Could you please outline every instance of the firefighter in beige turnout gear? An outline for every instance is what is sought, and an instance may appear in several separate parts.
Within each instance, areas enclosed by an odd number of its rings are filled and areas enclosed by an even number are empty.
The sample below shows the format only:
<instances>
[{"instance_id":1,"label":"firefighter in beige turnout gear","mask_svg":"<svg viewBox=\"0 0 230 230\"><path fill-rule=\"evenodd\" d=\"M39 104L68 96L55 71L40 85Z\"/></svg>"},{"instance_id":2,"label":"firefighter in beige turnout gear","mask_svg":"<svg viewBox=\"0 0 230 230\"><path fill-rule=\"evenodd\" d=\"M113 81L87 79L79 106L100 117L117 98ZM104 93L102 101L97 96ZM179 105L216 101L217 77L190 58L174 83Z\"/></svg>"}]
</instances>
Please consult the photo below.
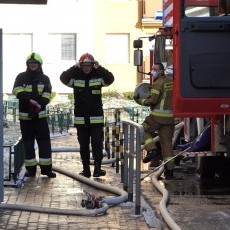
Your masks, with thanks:
<instances>
[{"instance_id":1,"label":"firefighter in beige turnout gear","mask_svg":"<svg viewBox=\"0 0 230 230\"><path fill-rule=\"evenodd\" d=\"M157 63L152 66L151 76L155 79L154 80L150 90L150 96L146 99L142 99L135 95L134 100L139 104L145 106L150 106L151 112L145 119L142 125L143 125L145 133L145 149L147 152L147 156L143 159L143 163L147 163L151 161L160 159L161 155L157 150L156 144L154 143L153 138L156 132L158 132L162 153L163 159L165 161L170 160L173 156L173 151L172 140L174 132L174 120L172 107L173 93L173 80L164 74L164 67L162 63ZM165 169L164 173L165 177L169 179L173 177L174 161L173 160L165 165Z\"/></svg>"}]
</instances>

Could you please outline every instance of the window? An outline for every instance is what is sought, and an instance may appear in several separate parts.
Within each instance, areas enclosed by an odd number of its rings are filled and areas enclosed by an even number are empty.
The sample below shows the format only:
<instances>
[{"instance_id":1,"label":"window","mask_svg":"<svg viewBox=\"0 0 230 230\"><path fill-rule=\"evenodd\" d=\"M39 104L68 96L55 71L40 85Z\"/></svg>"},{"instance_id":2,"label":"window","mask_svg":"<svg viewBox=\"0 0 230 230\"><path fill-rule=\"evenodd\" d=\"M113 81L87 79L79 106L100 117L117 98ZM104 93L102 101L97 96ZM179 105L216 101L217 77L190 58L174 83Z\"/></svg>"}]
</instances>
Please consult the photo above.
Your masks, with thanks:
<instances>
[{"instance_id":1,"label":"window","mask_svg":"<svg viewBox=\"0 0 230 230\"><path fill-rule=\"evenodd\" d=\"M159 10L158 9L155 13L155 19L158 20L163 20L163 11Z\"/></svg>"},{"instance_id":2,"label":"window","mask_svg":"<svg viewBox=\"0 0 230 230\"><path fill-rule=\"evenodd\" d=\"M230 14L230 1L222 0L208 0L204 1L194 0L192 1L184 0L184 3L182 3L186 6L184 8L185 12L184 12L187 17L212 17L229 16Z\"/></svg>"},{"instance_id":3,"label":"window","mask_svg":"<svg viewBox=\"0 0 230 230\"><path fill-rule=\"evenodd\" d=\"M50 34L49 37L49 60L57 60L55 61L62 60L76 60L76 34Z\"/></svg>"},{"instance_id":4,"label":"window","mask_svg":"<svg viewBox=\"0 0 230 230\"><path fill-rule=\"evenodd\" d=\"M76 36L71 34L67 34L65 35L61 35L61 49L62 55L61 53L62 60L76 60Z\"/></svg>"},{"instance_id":5,"label":"window","mask_svg":"<svg viewBox=\"0 0 230 230\"><path fill-rule=\"evenodd\" d=\"M106 63L111 64L126 64L130 62L129 59L130 61L130 41L129 34L106 34Z\"/></svg>"}]
</instances>

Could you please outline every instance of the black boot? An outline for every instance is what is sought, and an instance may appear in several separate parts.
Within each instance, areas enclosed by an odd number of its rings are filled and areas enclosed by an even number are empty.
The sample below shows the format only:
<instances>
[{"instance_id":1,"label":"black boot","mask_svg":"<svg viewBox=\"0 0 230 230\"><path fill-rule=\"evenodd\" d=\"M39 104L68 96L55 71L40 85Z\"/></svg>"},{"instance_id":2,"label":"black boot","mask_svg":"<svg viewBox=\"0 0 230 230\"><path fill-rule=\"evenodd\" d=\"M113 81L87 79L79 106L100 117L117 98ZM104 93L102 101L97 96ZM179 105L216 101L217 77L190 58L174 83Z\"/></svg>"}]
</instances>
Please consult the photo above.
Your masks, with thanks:
<instances>
[{"instance_id":1,"label":"black boot","mask_svg":"<svg viewBox=\"0 0 230 230\"><path fill-rule=\"evenodd\" d=\"M91 176L90 165L89 164L85 165L87 164L83 164L83 171L79 173L81 175L85 177L90 178Z\"/></svg>"},{"instance_id":2,"label":"black boot","mask_svg":"<svg viewBox=\"0 0 230 230\"><path fill-rule=\"evenodd\" d=\"M35 177L36 176L36 172L28 171L28 169L25 173L25 177Z\"/></svg>"},{"instance_id":3,"label":"black boot","mask_svg":"<svg viewBox=\"0 0 230 230\"><path fill-rule=\"evenodd\" d=\"M45 175L50 178L56 178L56 173L53 172L53 171L49 171L45 173L40 173L43 175Z\"/></svg>"},{"instance_id":4,"label":"black boot","mask_svg":"<svg viewBox=\"0 0 230 230\"><path fill-rule=\"evenodd\" d=\"M151 160L151 162L149 166L150 167L156 168L156 167L160 166L163 161L163 159L161 155L159 155L155 157Z\"/></svg>"},{"instance_id":5,"label":"black boot","mask_svg":"<svg viewBox=\"0 0 230 230\"><path fill-rule=\"evenodd\" d=\"M159 157L160 156L160 152L159 154L158 151L156 149L152 149L154 150L151 150L147 152L147 156L143 159L143 163L147 163L154 159L155 157Z\"/></svg>"},{"instance_id":6,"label":"black boot","mask_svg":"<svg viewBox=\"0 0 230 230\"><path fill-rule=\"evenodd\" d=\"M165 166L164 164L164 175L166 180L170 180L174 179L173 170L172 169L168 169L167 163Z\"/></svg>"},{"instance_id":7,"label":"black boot","mask_svg":"<svg viewBox=\"0 0 230 230\"><path fill-rule=\"evenodd\" d=\"M50 178L55 178L56 176L56 172L55 174L52 170L52 165L40 165L41 173L41 175L45 175Z\"/></svg>"},{"instance_id":8,"label":"black boot","mask_svg":"<svg viewBox=\"0 0 230 230\"><path fill-rule=\"evenodd\" d=\"M35 177L36 175L36 166L32 166L30 167L26 167L25 177Z\"/></svg>"},{"instance_id":9,"label":"black boot","mask_svg":"<svg viewBox=\"0 0 230 230\"><path fill-rule=\"evenodd\" d=\"M165 169L164 174L166 180L170 180L174 179L173 170L166 170Z\"/></svg>"},{"instance_id":10,"label":"black boot","mask_svg":"<svg viewBox=\"0 0 230 230\"><path fill-rule=\"evenodd\" d=\"M106 175L106 171L101 169L101 163L97 162L95 162L94 165L95 168L94 169L93 177L97 177L104 176Z\"/></svg>"}]
</instances>

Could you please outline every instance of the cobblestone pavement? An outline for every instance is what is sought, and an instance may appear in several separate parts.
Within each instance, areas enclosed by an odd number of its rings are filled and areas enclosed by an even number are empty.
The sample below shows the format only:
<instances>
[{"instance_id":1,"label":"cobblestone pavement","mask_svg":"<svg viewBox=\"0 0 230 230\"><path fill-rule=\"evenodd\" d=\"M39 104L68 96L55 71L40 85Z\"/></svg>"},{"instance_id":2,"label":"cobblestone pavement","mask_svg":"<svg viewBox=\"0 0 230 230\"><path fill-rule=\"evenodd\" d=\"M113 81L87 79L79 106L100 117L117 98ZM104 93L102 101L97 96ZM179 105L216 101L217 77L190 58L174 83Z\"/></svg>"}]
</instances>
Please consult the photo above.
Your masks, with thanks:
<instances>
[{"instance_id":1,"label":"cobblestone pavement","mask_svg":"<svg viewBox=\"0 0 230 230\"><path fill-rule=\"evenodd\" d=\"M80 215L66 215L17 210L7 209L0 209L0 229L25 229L29 230L38 229L62 229L60 230L71 229L98 229L105 230L109 229L113 230L118 229L139 229L143 230L148 229L168 229L158 216L142 198L142 206L141 215L135 215L135 207L134 202L126 202L116 205L110 206L105 214L96 216ZM36 178L26 178L23 187L19 187L8 186L4 187L4 203L18 205L26 205L43 208L51 208L75 210L86 210L81 205L82 199L87 199L85 191L92 195L106 197L116 197L114 194L99 190L88 185L75 180L62 174L57 172L57 177L53 179L48 178L40 174L40 170L38 167ZM78 174L82 169L79 153L61 152L63 153L53 153L53 165L55 166ZM102 183L116 187L122 188L120 174L115 172L115 168L110 165L103 165L103 169L107 170L107 175L104 177L89 179L98 181ZM77 147L77 139L75 130L71 130L70 134L65 137L52 139L52 147ZM151 191L151 183L145 182L142 188ZM156 220L155 224L152 220Z\"/></svg>"},{"instance_id":2,"label":"cobblestone pavement","mask_svg":"<svg viewBox=\"0 0 230 230\"><path fill-rule=\"evenodd\" d=\"M0 229L25 229L29 230L40 229L56 229L67 230L89 229L112 230L121 229L125 230L129 229L154 230L156 229L165 230L169 229L163 220L159 210L159 206L162 196L153 185L151 181L151 177L146 177L141 184L142 199L141 200L141 215L135 215L135 202L126 202L116 205L110 206L106 213L95 216L84 215L56 214L29 211L18 209L0 209ZM185 178L181 180L166 181L161 179L161 184L169 191L170 199L167 208L174 221L179 225L182 230L226 230L230 229L230 186L221 188L224 195L216 195L220 190L215 186L206 190L199 184L197 178L190 174L186 175L184 173ZM4 187L4 204L22 205L36 207L42 209L51 208L71 210L87 210L81 206L82 199L88 199L84 191L97 197L113 198L117 195L97 189L89 185L73 179L57 172L57 176L53 180L41 175L39 168L35 178L27 178L23 187L8 186ZM62 152L60 153L53 153L53 163L55 167L66 170L69 172L78 174L82 169L79 153ZM90 180L95 181L118 188L124 188L121 182L120 173L116 173L116 169L109 164L101 166L106 170L107 174L105 177L95 178L91 177ZM52 147L71 147L78 148L77 142L77 138L75 129L71 129L68 135L58 138L52 138ZM142 165L143 176L146 171L146 165ZM202 195L202 191L211 193L209 196ZM24 174L25 170L23 168L20 177Z\"/></svg>"}]
</instances>

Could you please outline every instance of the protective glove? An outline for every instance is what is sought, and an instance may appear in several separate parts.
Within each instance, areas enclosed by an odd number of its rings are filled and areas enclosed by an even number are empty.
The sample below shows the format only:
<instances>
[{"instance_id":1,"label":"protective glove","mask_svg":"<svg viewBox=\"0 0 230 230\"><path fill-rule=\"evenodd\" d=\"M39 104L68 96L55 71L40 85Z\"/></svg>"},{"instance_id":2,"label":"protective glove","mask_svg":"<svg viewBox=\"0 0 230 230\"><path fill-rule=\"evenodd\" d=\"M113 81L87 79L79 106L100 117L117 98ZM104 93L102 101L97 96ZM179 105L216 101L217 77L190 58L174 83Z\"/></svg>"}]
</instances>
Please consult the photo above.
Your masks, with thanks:
<instances>
[{"instance_id":1,"label":"protective glove","mask_svg":"<svg viewBox=\"0 0 230 230\"><path fill-rule=\"evenodd\" d=\"M139 94L135 95L134 94L133 99L137 102L140 98Z\"/></svg>"},{"instance_id":2,"label":"protective glove","mask_svg":"<svg viewBox=\"0 0 230 230\"><path fill-rule=\"evenodd\" d=\"M81 68L80 63L78 61L75 65L76 68Z\"/></svg>"},{"instance_id":3,"label":"protective glove","mask_svg":"<svg viewBox=\"0 0 230 230\"><path fill-rule=\"evenodd\" d=\"M39 113L41 109L41 105L39 104L38 103L38 102L32 99L30 99L30 102L32 106L33 107L35 112L38 113Z\"/></svg>"},{"instance_id":4,"label":"protective glove","mask_svg":"<svg viewBox=\"0 0 230 230\"><path fill-rule=\"evenodd\" d=\"M39 105L38 104L37 101L36 101L32 99L30 99L29 102L35 106Z\"/></svg>"},{"instance_id":5,"label":"protective glove","mask_svg":"<svg viewBox=\"0 0 230 230\"><path fill-rule=\"evenodd\" d=\"M100 66L99 62L97 61L95 61L93 67L94 69L98 69Z\"/></svg>"}]
</instances>

